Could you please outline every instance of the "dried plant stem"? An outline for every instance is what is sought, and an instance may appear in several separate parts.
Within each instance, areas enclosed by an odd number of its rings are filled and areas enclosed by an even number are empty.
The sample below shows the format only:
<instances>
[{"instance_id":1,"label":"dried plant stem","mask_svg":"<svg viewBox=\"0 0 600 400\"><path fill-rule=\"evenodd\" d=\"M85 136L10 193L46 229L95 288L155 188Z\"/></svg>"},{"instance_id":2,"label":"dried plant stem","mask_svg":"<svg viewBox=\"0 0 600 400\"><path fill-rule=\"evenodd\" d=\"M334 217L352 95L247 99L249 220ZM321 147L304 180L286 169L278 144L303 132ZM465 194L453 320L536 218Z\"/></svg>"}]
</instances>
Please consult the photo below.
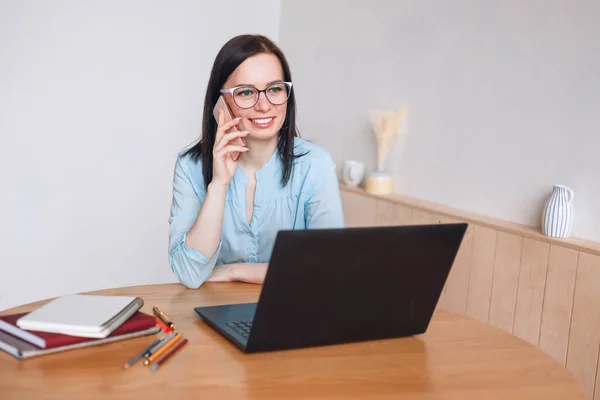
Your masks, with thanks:
<instances>
[{"instance_id":1,"label":"dried plant stem","mask_svg":"<svg viewBox=\"0 0 600 400\"><path fill-rule=\"evenodd\" d=\"M396 111L386 112L375 110L369 110L370 121L377 140L378 156L378 170L383 171L385 162L393 145L400 134L404 121L406 113L406 110L402 109L397 109Z\"/></svg>"}]
</instances>

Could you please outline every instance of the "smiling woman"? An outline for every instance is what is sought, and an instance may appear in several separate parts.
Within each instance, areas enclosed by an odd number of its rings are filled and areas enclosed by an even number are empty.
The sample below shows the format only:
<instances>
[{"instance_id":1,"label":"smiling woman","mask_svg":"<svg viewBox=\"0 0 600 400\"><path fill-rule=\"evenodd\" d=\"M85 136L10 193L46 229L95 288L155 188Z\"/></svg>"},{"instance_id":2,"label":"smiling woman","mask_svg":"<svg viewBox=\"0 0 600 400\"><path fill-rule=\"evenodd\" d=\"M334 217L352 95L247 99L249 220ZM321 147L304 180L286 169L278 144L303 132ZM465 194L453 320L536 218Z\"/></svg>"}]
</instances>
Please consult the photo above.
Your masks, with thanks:
<instances>
[{"instance_id":1,"label":"smiling woman","mask_svg":"<svg viewBox=\"0 0 600 400\"><path fill-rule=\"evenodd\" d=\"M179 154L175 166L170 222L169 253L170 266L180 282L190 288L196 288L206 281L237 281L263 283L277 233L281 230L344 227L344 219L335 166L328 150L299 138L295 121L296 107L290 68L282 51L269 39L260 35L240 35L227 42L216 56L205 95L202 136L197 144ZM222 111L216 120L213 116L213 109L221 97L231 111L233 119L228 121ZM239 159L231 155L241 153Z\"/></svg>"}]
</instances>

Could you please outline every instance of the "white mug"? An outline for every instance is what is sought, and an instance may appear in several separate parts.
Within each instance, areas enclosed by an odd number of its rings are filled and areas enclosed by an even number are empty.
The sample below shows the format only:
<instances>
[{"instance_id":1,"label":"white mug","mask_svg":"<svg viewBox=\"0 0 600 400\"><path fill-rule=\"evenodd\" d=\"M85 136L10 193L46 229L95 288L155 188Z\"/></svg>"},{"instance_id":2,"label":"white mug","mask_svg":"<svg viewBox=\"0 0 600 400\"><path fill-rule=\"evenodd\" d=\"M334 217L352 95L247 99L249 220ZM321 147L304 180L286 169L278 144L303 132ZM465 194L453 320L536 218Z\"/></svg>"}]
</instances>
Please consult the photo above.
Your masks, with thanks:
<instances>
[{"instance_id":1,"label":"white mug","mask_svg":"<svg viewBox=\"0 0 600 400\"><path fill-rule=\"evenodd\" d=\"M365 165L360 162L352 160L348 160L344 162L343 169L343 180L346 185L352 187L357 187L362 181L364 177L365 169Z\"/></svg>"}]
</instances>

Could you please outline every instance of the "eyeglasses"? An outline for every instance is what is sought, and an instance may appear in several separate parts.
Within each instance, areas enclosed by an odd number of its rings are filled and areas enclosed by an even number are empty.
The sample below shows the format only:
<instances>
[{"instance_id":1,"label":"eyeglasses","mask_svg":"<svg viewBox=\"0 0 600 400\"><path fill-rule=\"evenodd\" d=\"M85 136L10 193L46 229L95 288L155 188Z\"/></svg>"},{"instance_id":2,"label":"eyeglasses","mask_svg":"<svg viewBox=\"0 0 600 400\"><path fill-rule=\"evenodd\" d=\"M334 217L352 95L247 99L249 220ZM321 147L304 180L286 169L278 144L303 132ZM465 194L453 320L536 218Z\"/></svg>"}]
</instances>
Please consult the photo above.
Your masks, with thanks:
<instances>
[{"instance_id":1,"label":"eyeglasses","mask_svg":"<svg viewBox=\"0 0 600 400\"><path fill-rule=\"evenodd\" d=\"M219 90L222 93L230 93L236 105L241 108L245 109L253 107L259 100L260 93L264 92L267 99L272 105L280 105L285 103L289 98L292 87L292 82L276 82L267 86L264 90L260 90L253 86L239 86L232 88Z\"/></svg>"}]
</instances>

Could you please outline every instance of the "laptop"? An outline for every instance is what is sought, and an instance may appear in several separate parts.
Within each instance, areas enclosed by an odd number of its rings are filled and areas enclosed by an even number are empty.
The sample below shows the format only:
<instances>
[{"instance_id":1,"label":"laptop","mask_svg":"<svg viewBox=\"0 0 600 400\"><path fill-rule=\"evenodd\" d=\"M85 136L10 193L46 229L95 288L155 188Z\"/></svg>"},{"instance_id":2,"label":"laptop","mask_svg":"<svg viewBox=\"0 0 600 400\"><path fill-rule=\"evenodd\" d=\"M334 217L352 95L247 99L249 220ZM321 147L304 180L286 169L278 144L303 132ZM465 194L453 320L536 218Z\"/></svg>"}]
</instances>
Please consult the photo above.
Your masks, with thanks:
<instances>
[{"instance_id":1,"label":"laptop","mask_svg":"<svg viewBox=\"0 0 600 400\"><path fill-rule=\"evenodd\" d=\"M197 307L193 308L206 323L243 351L249 353L283 350L412 336L425 333L427 329L467 228L467 223L447 224L298 230L287 230L278 232L258 302Z\"/></svg>"}]
</instances>

